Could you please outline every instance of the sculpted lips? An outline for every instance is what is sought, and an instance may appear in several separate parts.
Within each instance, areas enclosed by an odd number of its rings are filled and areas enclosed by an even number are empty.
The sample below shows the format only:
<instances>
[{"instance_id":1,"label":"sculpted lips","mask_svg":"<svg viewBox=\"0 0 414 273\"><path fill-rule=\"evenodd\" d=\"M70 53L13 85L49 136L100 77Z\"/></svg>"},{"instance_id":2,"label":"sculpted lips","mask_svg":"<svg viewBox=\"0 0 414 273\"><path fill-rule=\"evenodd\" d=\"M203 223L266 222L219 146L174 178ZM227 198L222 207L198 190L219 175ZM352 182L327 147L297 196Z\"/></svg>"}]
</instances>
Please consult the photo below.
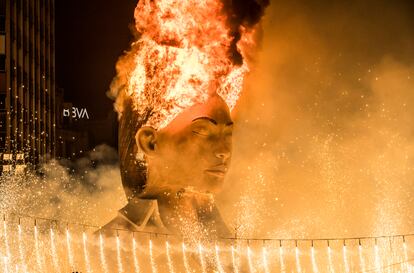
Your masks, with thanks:
<instances>
[{"instance_id":1,"label":"sculpted lips","mask_svg":"<svg viewBox=\"0 0 414 273\"><path fill-rule=\"evenodd\" d=\"M217 176L220 177L224 177L228 169L226 165L219 165L207 170L206 168L205 172L211 175Z\"/></svg>"}]
</instances>

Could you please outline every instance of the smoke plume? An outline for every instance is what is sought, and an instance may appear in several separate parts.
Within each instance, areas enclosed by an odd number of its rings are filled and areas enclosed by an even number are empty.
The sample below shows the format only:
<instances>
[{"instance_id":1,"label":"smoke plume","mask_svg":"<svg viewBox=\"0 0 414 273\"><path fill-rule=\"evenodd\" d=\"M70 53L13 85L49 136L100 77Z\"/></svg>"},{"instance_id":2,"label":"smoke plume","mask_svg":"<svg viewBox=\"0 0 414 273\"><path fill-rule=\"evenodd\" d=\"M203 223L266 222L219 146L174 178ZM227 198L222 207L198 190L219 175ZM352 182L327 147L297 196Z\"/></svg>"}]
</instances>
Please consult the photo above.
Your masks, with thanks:
<instances>
[{"instance_id":1,"label":"smoke plume","mask_svg":"<svg viewBox=\"0 0 414 273\"><path fill-rule=\"evenodd\" d=\"M43 165L37 173L29 171L24 175L1 175L0 193L1 199L0 206L3 212L29 216L49 218L58 220L98 226L103 225L116 215L118 209L125 204L125 195L121 183L117 153L113 148L103 144L96 147L84 157L74 162L66 160L53 160Z\"/></svg>"},{"instance_id":2,"label":"smoke plume","mask_svg":"<svg viewBox=\"0 0 414 273\"><path fill-rule=\"evenodd\" d=\"M414 134L414 81L414 34L412 26L412 5L406 2L364 1L314 3L273 1L263 21L263 45L256 64L252 66L252 73L247 80L241 99L235 110L234 156L230 174L220 200L229 223L238 230L238 234L248 236L301 237L357 236L411 232L413 224Z\"/></svg>"}]
</instances>

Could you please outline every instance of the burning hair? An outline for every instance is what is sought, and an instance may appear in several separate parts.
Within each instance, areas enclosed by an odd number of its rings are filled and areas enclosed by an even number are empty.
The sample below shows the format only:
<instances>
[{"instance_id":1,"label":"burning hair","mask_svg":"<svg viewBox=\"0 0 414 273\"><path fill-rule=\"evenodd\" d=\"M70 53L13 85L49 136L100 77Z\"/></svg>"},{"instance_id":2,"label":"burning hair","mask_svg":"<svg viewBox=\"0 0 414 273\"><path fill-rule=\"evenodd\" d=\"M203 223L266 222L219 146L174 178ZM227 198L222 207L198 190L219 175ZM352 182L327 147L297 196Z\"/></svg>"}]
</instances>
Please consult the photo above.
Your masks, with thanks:
<instances>
[{"instance_id":1,"label":"burning hair","mask_svg":"<svg viewBox=\"0 0 414 273\"><path fill-rule=\"evenodd\" d=\"M121 164L122 182L128 197L136 196L146 185L145 159L136 156L140 154L134 138L138 129L143 126L151 126L156 129L164 128L184 110L194 105L206 102L209 96L216 93L222 97L232 111L242 90L244 75L249 71L248 64L244 59L248 52L255 44L256 26L270 1L264 0L190 0L186 1L164 0L140 0L134 12L137 40L133 42L130 51L120 58L117 64L117 75L112 82L109 94L115 101L115 109L118 113L119 123L119 151Z\"/></svg>"}]
</instances>

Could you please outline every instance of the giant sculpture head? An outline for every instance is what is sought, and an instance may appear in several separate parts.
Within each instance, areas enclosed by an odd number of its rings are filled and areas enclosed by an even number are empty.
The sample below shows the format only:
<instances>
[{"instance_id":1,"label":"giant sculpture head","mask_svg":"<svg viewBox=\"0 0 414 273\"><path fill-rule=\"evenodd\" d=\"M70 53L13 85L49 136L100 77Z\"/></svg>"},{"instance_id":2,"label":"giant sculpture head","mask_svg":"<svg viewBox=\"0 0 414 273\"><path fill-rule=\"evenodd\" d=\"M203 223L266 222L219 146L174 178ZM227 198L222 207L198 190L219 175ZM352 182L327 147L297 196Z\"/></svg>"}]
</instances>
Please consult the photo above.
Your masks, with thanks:
<instances>
[{"instance_id":1,"label":"giant sculpture head","mask_svg":"<svg viewBox=\"0 0 414 273\"><path fill-rule=\"evenodd\" d=\"M191 187L199 191L215 191L220 188L228 168L231 157L231 144L232 122L230 114L236 103L243 84L243 79L248 70L247 64L244 60L246 49L253 46L254 27L262 15L268 0L189 0L185 1L165 0L140 0L135 11L135 26L139 36L129 52L117 62L117 75L111 87L111 95L116 98L115 108L119 114L119 144L120 164L123 184L129 199L138 195L145 189L158 186L179 187Z\"/></svg>"},{"instance_id":2,"label":"giant sculpture head","mask_svg":"<svg viewBox=\"0 0 414 273\"><path fill-rule=\"evenodd\" d=\"M150 126L145 126L139 129L135 138L138 147L145 155L148 170L147 177L147 187L180 188L190 187L197 191L206 192L217 192L222 185L230 164L232 149L232 136L233 124L228 107L222 98L217 95L212 95L205 103L194 105L181 113L163 129L157 130Z\"/></svg>"}]
</instances>

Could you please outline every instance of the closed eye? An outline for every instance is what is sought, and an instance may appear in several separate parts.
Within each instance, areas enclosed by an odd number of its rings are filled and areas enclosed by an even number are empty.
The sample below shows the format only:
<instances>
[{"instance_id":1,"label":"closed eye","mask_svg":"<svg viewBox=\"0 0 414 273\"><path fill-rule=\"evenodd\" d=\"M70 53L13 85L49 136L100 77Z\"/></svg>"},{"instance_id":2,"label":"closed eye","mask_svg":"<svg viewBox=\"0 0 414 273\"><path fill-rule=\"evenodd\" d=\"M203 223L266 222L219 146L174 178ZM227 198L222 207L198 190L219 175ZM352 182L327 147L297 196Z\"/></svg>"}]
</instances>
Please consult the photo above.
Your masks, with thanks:
<instances>
[{"instance_id":1,"label":"closed eye","mask_svg":"<svg viewBox=\"0 0 414 273\"><path fill-rule=\"evenodd\" d=\"M209 136L209 131L207 129L203 128L198 128L191 131L193 132L193 133L198 135L205 136Z\"/></svg>"}]
</instances>

